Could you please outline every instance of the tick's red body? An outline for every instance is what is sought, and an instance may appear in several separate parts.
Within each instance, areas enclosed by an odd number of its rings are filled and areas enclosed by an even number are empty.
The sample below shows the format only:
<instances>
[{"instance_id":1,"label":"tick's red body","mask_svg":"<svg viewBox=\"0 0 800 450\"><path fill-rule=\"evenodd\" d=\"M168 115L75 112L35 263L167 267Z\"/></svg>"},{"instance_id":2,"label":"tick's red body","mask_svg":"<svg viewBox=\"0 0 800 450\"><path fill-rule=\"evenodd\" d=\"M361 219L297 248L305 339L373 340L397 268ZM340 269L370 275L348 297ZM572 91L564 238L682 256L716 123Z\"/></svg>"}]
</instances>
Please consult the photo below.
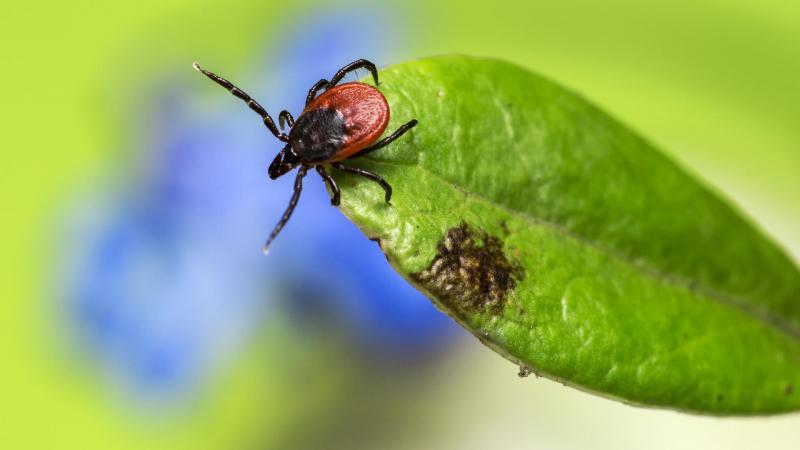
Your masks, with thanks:
<instances>
[{"instance_id":1,"label":"tick's red body","mask_svg":"<svg viewBox=\"0 0 800 450\"><path fill-rule=\"evenodd\" d=\"M377 89L367 84L358 82L352 82L336 86L320 95L307 105L302 114L318 109L332 109L340 113L344 120L344 141L341 146L327 162L332 162L344 160L375 142L384 132L389 122L390 116L389 106L383 94Z\"/></svg>"},{"instance_id":2,"label":"tick's red body","mask_svg":"<svg viewBox=\"0 0 800 450\"><path fill-rule=\"evenodd\" d=\"M386 138L377 141L387 127L390 117L389 105L381 92L374 87L360 82L338 84L347 73L360 68L368 68L378 86L377 70L372 62L362 59L349 64L338 71L330 80L320 80L308 92L305 108L296 121L288 111L284 110L279 114L279 123L282 131L286 122L291 128L288 135L281 132L265 109L248 95L225 79L194 64L195 68L245 102L253 110L260 115L268 129L280 140L287 143L271 164L268 171L270 178L275 179L294 169L299 167L293 194L288 208L272 232L264 247L264 252L289 219L298 200L302 187L302 180L310 168L314 168L326 182L332 192L331 205L339 206L340 192L334 179L327 173L325 165L329 164L337 169L367 178L380 184L384 190L386 203L390 201L392 193L391 186L378 175L360 168L344 166L341 161L362 156L385 146L416 125L417 120L411 120ZM317 96L320 89L326 89L321 95Z\"/></svg>"}]
</instances>

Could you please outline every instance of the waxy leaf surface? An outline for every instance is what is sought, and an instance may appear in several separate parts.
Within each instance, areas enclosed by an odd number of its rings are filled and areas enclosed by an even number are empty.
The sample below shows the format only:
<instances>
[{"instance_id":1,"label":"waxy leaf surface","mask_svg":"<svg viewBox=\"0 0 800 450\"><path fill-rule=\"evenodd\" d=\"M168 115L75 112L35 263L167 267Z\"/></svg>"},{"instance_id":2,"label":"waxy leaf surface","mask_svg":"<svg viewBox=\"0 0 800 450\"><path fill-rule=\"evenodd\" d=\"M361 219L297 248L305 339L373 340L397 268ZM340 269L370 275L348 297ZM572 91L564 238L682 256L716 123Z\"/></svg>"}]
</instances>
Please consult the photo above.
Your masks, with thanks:
<instances>
[{"instance_id":1,"label":"waxy leaf surface","mask_svg":"<svg viewBox=\"0 0 800 450\"><path fill-rule=\"evenodd\" d=\"M515 65L495 60L447 55L400 64L380 71L380 87L392 107L391 131L412 118L420 120L417 127L386 148L346 163L380 173L395 188L391 206L384 203L381 187L365 179L334 171L342 187L342 210L370 238L376 240L396 270L490 348L532 372L578 388L631 403L713 414L760 414L800 410L800 274L790 258L737 211L642 138L576 94Z\"/></svg>"}]
</instances>

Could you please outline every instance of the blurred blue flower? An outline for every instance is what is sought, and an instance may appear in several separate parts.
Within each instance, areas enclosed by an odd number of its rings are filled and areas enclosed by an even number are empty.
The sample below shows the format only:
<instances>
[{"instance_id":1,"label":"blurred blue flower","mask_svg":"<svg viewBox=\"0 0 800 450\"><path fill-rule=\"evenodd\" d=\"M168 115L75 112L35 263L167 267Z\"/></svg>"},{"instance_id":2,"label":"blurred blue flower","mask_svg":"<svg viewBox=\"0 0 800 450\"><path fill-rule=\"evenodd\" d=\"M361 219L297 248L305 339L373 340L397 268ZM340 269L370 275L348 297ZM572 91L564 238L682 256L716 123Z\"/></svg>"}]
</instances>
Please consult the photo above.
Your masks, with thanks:
<instances>
[{"instance_id":1,"label":"blurred blue flower","mask_svg":"<svg viewBox=\"0 0 800 450\"><path fill-rule=\"evenodd\" d=\"M157 92L151 129L135 175L122 188L108 188L80 202L69 239L73 244L68 266L64 268L70 323L87 352L114 381L133 394L175 399L197 387L215 368L224 367L255 332L276 305L285 305L296 322L339 319L370 358L407 359L444 350L455 326L390 268L377 246L365 238L336 208L330 207L327 193L317 177L308 177L301 201L292 220L266 257L260 253L261 244L287 204L291 192L292 176L269 183L265 170L280 145L246 106L220 89L196 101L208 81L192 71L188 63L180 85L169 83ZM391 31L382 11L361 9L303 17L266 61L254 65L252 79L231 77L275 115L284 107L298 115L309 86L355 58L368 57L380 64L391 60ZM206 66L226 76L224 68L204 60Z\"/></svg>"}]
</instances>

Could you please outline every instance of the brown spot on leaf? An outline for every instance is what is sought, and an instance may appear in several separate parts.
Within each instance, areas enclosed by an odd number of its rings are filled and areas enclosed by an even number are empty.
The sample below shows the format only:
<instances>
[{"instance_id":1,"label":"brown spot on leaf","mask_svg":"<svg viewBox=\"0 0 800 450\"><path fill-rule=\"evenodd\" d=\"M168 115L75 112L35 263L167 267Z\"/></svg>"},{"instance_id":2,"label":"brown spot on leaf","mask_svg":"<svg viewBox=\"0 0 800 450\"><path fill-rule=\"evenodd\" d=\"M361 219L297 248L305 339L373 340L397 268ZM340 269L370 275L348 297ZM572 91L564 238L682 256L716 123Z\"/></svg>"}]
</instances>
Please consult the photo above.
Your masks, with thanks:
<instances>
[{"instance_id":1,"label":"brown spot on leaf","mask_svg":"<svg viewBox=\"0 0 800 450\"><path fill-rule=\"evenodd\" d=\"M459 312L466 313L486 312L499 313L505 304L507 296L516 286L516 281L523 278L524 272L519 264L509 262L503 251L502 241L484 231L475 231L464 222L457 227L449 229L438 244L437 253L427 270L411 274L413 280L422 284L446 304Z\"/></svg>"},{"instance_id":2,"label":"brown spot on leaf","mask_svg":"<svg viewBox=\"0 0 800 450\"><path fill-rule=\"evenodd\" d=\"M784 390L784 394L787 396L790 396L794 391L794 384L791 384L791 383L787 385Z\"/></svg>"}]
</instances>

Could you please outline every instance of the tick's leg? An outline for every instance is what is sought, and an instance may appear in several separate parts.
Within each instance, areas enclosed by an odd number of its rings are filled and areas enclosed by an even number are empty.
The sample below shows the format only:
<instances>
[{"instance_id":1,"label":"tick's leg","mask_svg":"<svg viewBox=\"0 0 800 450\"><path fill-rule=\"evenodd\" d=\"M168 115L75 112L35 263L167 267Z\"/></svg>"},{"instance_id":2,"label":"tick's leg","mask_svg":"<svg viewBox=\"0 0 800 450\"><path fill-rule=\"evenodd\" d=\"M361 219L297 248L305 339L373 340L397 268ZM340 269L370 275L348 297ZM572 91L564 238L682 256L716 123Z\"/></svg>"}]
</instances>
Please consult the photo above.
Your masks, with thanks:
<instances>
[{"instance_id":1,"label":"tick's leg","mask_svg":"<svg viewBox=\"0 0 800 450\"><path fill-rule=\"evenodd\" d=\"M357 69L364 68L370 71L376 85L378 85L378 75L376 67L373 63L365 59L359 59L341 68L331 79L329 83L330 87L334 86L339 83L346 74Z\"/></svg>"},{"instance_id":2,"label":"tick's leg","mask_svg":"<svg viewBox=\"0 0 800 450\"><path fill-rule=\"evenodd\" d=\"M392 189L390 185L383 178L378 175L360 168L352 167L348 167L338 162L332 164L332 166L340 170L348 172L353 174L362 176L378 183L379 183L385 192L385 200L388 204L390 202L392 194Z\"/></svg>"},{"instance_id":3,"label":"tick's leg","mask_svg":"<svg viewBox=\"0 0 800 450\"><path fill-rule=\"evenodd\" d=\"M230 93L246 102L247 106L261 116L266 127L279 139L288 143L288 137L279 131L271 117L264 108L247 94L227 80L219 76L214 73L201 68L199 64L195 62L193 67L221 86L227 89Z\"/></svg>"},{"instance_id":4,"label":"tick's leg","mask_svg":"<svg viewBox=\"0 0 800 450\"><path fill-rule=\"evenodd\" d=\"M327 80L321 79L316 83L312 86L307 95L306 101L305 105L308 105L316 96L318 91L323 88L328 88L332 86Z\"/></svg>"},{"instance_id":5,"label":"tick's leg","mask_svg":"<svg viewBox=\"0 0 800 450\"><path fill-rule=\"evenodd\" d=\"M412 128L417 125L418 121L414 119L400 127L394 132L389 136L375 143L370 146L363 149L351 156L350 158L360 157L379 149L387 145L398 138L406 132Z\"/></svg>"},{"instance_id":6,"label":"tick's leg","mask_svg":"<svg viewBox=\"0 0 800 450\"><path fill-rule=\"evenodd\" d=\"M284 110L279 113L279 124L282 131L286 125L284 124L288 124L290 128L294 126L294 119L290 112L286 111L288 110Z\"/></svg>"},{"instance_id":7,"label":"tick's leg","mask_svg":"<svg viewBox=\"0 0 800 450\"><path fill-rule=\"evenodd\" d=\"M317 165L315 168L320 175L325 181L330 188L332 192L331 205L335 206L339 206L340 202L340 190L334 179L330 176L322 165Z\"/></svg>"},{"instance_id":8,"label":"tick's leg","mask_svg":"<svg viewBox=\"0 0 800 450\"><path fill-rule=\"evenodd\" d=\"M263 248L263 253L268 254L270 244L281 231L290 218L298 202L302 189L302 180L307 172L309 167L304 165L299 168L294 185L294 191L289 203L289 205L281 218L274 228L266 242Z\"/></svg>"}]
</instances>

